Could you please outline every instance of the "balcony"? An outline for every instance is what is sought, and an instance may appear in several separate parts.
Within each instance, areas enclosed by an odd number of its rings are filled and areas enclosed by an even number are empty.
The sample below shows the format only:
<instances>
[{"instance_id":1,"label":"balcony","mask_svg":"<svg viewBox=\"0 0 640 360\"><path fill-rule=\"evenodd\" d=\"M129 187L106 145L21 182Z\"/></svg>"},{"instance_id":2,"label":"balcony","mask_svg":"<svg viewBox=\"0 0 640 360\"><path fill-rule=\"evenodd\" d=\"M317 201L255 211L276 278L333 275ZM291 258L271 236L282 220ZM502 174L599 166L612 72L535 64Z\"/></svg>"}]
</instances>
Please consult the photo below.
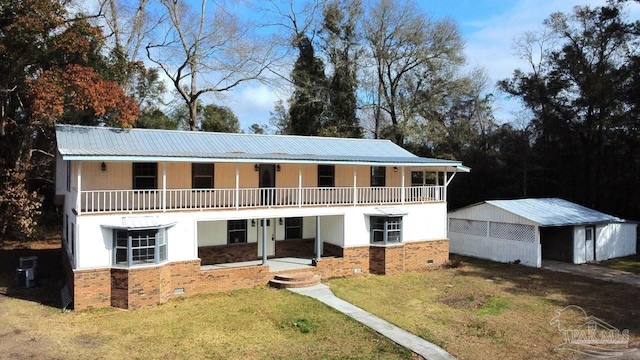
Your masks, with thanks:
<instances>
[{"instance_id":1,"label":"balcony","mask_svg":"<svg viewBox=\"0 0 640 360\"><path fill-rule=\"evenodd\" d=\"M92 190L73 193L77 214L95 214L99 213L172 211L205 210L209 211L234 209L300 207L373 205L390 205L440 202L446 201L445 186L417 186L413 187L371 187L271 188L209 189L108 190Z\"/></svg>"}]
</instances>

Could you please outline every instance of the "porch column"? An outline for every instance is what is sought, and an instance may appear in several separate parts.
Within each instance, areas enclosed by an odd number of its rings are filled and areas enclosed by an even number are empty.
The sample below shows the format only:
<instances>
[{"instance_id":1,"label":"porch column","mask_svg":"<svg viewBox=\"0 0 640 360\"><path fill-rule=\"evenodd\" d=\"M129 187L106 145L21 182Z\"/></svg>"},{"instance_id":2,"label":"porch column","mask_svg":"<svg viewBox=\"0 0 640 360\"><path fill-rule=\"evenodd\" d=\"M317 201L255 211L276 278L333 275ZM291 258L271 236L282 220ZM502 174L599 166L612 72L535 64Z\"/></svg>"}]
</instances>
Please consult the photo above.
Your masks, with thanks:
<instances>
[{"instance_id":1,"label":"porch column","mask_svg":"<svg viewBox=\"0 0 640 360\"><path fill-rule=\"evenodd\" d=\"M302 170L300 164L298 166L298 207L301 207L302 203Z\"/></svg>"},{"instance_id":2,"label":"porch column","mask_svg":"<svg viewBox=\"0 0 640 360\"><path fill-rule=\"evenodd\" d=\"M234 201L236 210L240 209L239 208L239 171L237 163L235 165L235 188Z\"/></svg>"},{"instance_id":3,"label":"porch column","mask_svg":"<svg viewBox=\"0 0 640 360\"><path fill-rule=\"evenodd\" d=\"M448 186L447 177L447 172L445 169L444 174L444 184L443 195L443 199L441 200L446 201L447 199L447 184Z\"/></svg>"},{"instance_id":4,"label":"porch column","mask_svg":"<svg viewBox=\"0 0 640 360\"><path fill-rule=\"evenodd\" d=\"M266 223L267 219L262 219L262 265L267 265L267 228Z\"/></svg>"},{"instance_id":5,"label":"porch column","mask_svg":"<svg viewBox=\"0 0 640 360\"><path fill-rule=\"evenodd\" d=\"M356 206L357 204L357 172L356 167L354 164L353 171L353 205Z\"/></svg>"},{"instance_id":6,"label":"porch column","mask_svg":"<svg viewBox=\"0 0 640 360\"><path fill-rule=\"evenodd\" d=\"M82 162L78 161L77 164L78 164L77 181L77 190L76 205L76 209L77 215L81 215L81 207L82 201L81 203L82 179Z\"/></svg>"},{"instance_id":7,"label":"porch column","mask_svg":"<svg viewBox=\"0 0 640 360\"><path fill-rule=\"evenodd\" d=\"M320 216L316 216L316 261L318 261L321 259L322 247L322 243L320 231L320 224L321 226Z\"/></svg>"},{"instance_id":8,"label":"porch column","mask_svg":"<svg viewBox=\"0 0 640 360\"><path fill-rule=\"evenodd\" d=\"M403 165L401 168L401 204L405 205L405 168Z\"/></svg>"},{"instance_id":9,"label":"porch column","mask_svg":"<svg viewBox=\"0 0 640 360\"><path fill-rule=\"evenodd\" d=\"M166 185L167 179L166 162L163 162L162 165L163 172L162 177L162 181L163 185L162 190L162 211L166 213Z\"/></svg>"}]
</instances>

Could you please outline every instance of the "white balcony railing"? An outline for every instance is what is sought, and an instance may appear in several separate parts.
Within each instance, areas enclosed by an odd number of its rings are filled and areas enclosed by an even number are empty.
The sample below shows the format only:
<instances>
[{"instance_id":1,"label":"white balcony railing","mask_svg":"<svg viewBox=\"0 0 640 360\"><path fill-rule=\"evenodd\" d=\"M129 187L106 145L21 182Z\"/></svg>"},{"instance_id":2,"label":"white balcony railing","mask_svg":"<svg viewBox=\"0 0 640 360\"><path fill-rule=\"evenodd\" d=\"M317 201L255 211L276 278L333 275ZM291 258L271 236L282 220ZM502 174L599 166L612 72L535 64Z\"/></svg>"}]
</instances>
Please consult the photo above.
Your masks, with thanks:
<instances>
[{"instance_id":1,"label":"white balcony railing","mask_svg":"<svg viewBox=\"0 0 640 360\"><path fill-rule=\"evenodd\" d=\"M255 188L231 189L192 189L142 190L99 190L81 191L78 205L81 213L130 212L188 210L203 210L287 207L335 206L386 204L423 203L445 201L445 186L420 186L418 187L327 187L317 188Z\"/></svg>"}]
</instances>

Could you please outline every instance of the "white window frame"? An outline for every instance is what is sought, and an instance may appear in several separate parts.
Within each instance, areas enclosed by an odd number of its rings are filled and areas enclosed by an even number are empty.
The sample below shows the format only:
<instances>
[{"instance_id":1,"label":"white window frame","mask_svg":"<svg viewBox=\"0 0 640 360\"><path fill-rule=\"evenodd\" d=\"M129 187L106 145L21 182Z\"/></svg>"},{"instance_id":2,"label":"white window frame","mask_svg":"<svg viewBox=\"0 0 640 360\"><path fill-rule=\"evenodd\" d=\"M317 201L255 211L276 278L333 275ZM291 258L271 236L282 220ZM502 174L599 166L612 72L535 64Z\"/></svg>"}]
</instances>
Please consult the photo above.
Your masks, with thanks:
<instances>
[{"instance_id":1,"label":"white window frame","mask_svg":"<svg viewBox=\"0 0 640 360\"><path fill-rule=\"evenodd\" d=\"M402 216L370 216L370 226L371 232L370 243L376 245L380 245L399 244L403 243L403 228L402 224L403 220ZM374 227L374 223L382 221L382 229ZM382 241L376 241L376 234L382 232ZM389 235L393 233L393 237Z\"/></svg>"},{"instance_id":2,"label":"white window frame","mask_svg":"<svg viewBox=\"0 0 640 360\"><path fill-rule=\"evenodd\" d=\"M159 264L168 261L167 228L161 227L162 228L138 229L113 229L113 253L112 262L114 266L118 266L133 267L142 265ZM140 245L140 242L143 241L142 237L134 235L143 233L144 232L149 233L154 232L153 245L147 244L151 238L147 237L145 245ZM147 251L147 259L140 260L140 255L134 255L135 251L144 249L153 249L152 257L150 259ZM126 262L118 261L118 252L124 250L126 258ZM118 240L126 240L125 246L119 244ZM126 239L118 236L123 234L126 234ZM134 246L134 241L138 241L138 246Z\"/></svg>"}]
</instances>

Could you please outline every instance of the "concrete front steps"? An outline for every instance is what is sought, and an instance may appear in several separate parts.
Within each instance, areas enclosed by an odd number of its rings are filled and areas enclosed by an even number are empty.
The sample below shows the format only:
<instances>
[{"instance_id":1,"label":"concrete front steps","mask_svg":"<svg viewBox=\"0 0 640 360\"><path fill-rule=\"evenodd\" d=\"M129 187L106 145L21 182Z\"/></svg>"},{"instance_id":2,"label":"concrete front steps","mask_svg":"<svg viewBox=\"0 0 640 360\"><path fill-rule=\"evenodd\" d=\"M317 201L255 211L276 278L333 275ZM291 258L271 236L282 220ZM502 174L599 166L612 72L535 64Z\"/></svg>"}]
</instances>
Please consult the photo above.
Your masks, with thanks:
<instances>
[{"instance_id":1,"label":"concrete front steps","mask_svg":"<svg viewBox=\"0 0 640 360\"><path fill-rule=\"evenodd\" d=\"M301 288L314 286L320 284L321 280L320 275L315 274L311 272L301 272L303 273L282 274L276 275L273 280L269 281L269 285L273 287L282 289L287 288Z\"/></svg>"}]
</instances>

